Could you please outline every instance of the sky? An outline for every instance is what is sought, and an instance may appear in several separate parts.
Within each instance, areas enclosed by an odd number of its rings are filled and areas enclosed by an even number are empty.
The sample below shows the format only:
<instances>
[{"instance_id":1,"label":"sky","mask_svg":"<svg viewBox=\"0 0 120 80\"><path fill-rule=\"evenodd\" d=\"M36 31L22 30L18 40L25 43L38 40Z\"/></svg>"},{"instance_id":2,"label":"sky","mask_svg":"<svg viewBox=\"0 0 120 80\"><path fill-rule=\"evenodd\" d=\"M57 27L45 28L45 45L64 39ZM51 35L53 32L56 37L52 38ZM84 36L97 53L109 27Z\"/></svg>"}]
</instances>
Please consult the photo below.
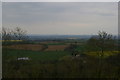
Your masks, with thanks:
<instances>
[{"instance_id":1,"label":"sky","mask_svg":"<svg viewBox=\"0 0 120 80\"><path fill-rule=\"evenodd\" d=\"M0 0L3 2L119 2L119 0Z\"/></svg>"},{"instance_id":2,"label":"sky","mask_svg":"<svg viewBox=\"0 0 120 80\"><path fill-rule=\"evenodd\" d=\"M27 33L30 34L51 35L55 34L56 35L93 35L98 33L98 31L105 31L111 34L118 34L118 3L116 2L3 2L2 5L2 26L5 27L12 28L17 27L21 27L22 29L27 30Z\"/></svg>"}]
</instances>

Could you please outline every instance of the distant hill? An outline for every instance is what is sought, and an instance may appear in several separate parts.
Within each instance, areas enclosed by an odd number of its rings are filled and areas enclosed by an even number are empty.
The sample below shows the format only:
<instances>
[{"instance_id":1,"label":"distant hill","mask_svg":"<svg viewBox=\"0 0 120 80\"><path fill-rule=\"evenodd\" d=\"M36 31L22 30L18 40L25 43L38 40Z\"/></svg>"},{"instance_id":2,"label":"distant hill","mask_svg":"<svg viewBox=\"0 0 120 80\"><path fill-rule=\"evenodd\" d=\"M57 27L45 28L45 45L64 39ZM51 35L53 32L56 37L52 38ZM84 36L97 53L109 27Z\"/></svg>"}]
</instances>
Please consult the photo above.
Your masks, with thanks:
<instances>
[{"instance_id":1,"label":"distant hill","mask_svg":"<svg viewBox=\"0 0 120 80\"><path fill-rule=\"evenodd\" d=\"M28 35L30 40L48 40L61 39L88 39L92 36L90 35Z\"/></svg>"}]
</instances>

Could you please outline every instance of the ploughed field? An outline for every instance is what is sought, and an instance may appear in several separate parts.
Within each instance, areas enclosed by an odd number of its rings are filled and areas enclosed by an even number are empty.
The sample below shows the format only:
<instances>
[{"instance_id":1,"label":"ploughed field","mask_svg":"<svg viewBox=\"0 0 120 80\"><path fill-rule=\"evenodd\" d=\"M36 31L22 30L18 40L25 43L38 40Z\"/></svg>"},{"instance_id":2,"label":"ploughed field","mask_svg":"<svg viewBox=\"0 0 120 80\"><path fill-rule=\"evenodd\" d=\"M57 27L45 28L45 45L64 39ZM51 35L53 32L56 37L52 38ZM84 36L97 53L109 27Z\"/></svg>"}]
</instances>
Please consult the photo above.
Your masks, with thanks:
<instances>
[{"instance_id":1,"label":"ploughed field","mask_svg":"<svg viewBox=\"0 0 120 80\"><path fill-rule=\"evenodd\" d=\"M19 50L33 51L35 51L42 52L40 51L45 52L50 52L54 51L52 52L58 51L56 52L63 51L64 52L66 48L70 47L70 44L75 44L73 43L68 42L64 42L50 41L43 41L45 42L41 42L29 44L18 44L6 45L1 48L5 49L3 48L8 49L17 50L21 51ZM95 57L98 56L99 52L93 51L89 52L85 52L84 49L84 44L80 42L76 44L78 44L78 46L76 48L77 52L78 50L80 54L83 50L86 55L95 56ZM117 51L111 51L113 52L109 51L104 51L104 55L106 56L115 55L119 52Z\"/></svg>"},{"instance_id":2,"label":"ploughed field","mask_svg":"<svg viewBox=\"0 0 120 80\"><path fill-rule=\"evenodd\" d=\"M24 50L28 50L37 51L41 51L43 49L44 45L38 44L19 44L15 45L3 46L3 48L13 49ZM43 51L62 51L70 45L48 45L46 49Z\"/></svg>"},{"instance_id":3,"label":"ploughed field","mask_svg":"<svg viewBox=\"0 0 120 80\"><path fill-rule=\"evenodd\" d=\"M3 46L3 48L14 49L23 50L27 50L38 51L42 49L42 45L34 44L17 44L15 45Z\"/></svg>"},{"instance_id":4,"label":"ploughed field","mask_svg":"<svg viewBox=\"0 0 120 80\"><path fill-rule=\"evenodd\" d=\"M31 60L34 61L52 61L59 60L63 57L68 55L72 55L67 51L64 51L64 49L65 49L70 46L67 44L55 43L47 42L49 43L46 43L42 44L44 43L30 44L19 44L7 45L3 46L3 53L4 53L3 57L7 57L9 61L10 60L15 60L15 62L18 58L25 57L29 58L30 62ZM48 45L47 46L47 47L44 46Z\"/></svg>"}]
</instances>

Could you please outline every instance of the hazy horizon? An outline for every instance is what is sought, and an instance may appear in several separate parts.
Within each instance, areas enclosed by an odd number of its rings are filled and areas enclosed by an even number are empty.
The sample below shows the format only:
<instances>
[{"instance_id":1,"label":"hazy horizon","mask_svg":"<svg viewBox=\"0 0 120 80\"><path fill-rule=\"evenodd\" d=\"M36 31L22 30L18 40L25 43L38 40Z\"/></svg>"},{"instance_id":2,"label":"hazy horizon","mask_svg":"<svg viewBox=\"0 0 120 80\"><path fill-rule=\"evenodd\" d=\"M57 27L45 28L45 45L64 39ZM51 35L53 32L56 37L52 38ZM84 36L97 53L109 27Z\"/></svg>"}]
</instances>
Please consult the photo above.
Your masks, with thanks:
<instances>
[{"instance_id":1,"label":"hazy horizon","mask_svg":"<svg viewBox=\"0 0 120 80\"><path fill-rule=\"evenodd\" d=\"M106 32L114 35L118 35L118 3L116 2L3 2L2 6L3 10L2 11L3 23L3 27L13 28L16 27L20 27L23 29L27 30L27 33L30 35L95 35L99 32L97 31L106 31Z\"/></svg>"},{"instance_id":2,"label":"hazy horizon","mask_svg":"<svg viewBox=\"0 0 120 80\"><path fill-rule=\"evenodd\" d=\"M63 35L68 36L90 36L99 35L97 34L91 34L93 35L89 34L85 34L79 35L81 34L77 35L79 34L26 34L29 36L50 36L48 35L53 36L65 36ZM114 36L118 36L118 34L111 34Z\"/></svg>"}]
</instances>

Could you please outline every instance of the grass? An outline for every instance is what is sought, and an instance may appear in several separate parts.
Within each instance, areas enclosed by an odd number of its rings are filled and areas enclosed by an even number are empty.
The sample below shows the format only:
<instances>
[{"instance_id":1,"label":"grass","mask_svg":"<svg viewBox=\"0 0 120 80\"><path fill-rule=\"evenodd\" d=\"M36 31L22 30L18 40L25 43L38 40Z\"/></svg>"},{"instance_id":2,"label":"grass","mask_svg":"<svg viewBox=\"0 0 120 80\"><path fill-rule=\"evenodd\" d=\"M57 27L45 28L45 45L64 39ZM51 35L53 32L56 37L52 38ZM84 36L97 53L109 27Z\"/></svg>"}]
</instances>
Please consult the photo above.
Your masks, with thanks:
<instances>
[{"instance_id":1,"label":"grass","mask_svg":"<svg viewBox=\"0 0 120 80\"><path fill-rule=\"evenodd\" d=\"M64 56L69 55L69 53L65 51L44 51L46 52L42 51L44 52L38 51L33 51L27 50L23 50L9 49L3 49L3 54L4 52L3 56L7 55L8 57L9 58L15 60L17 60L18 57L28 57L32 60L34 61L35 60L39 61L38 60L43 61L47 61L56 60L60 60L58 59Z\"/></svg>"},{"instance_id":2,"label":"grass","mask_svg":"<svg viewBox=\"0 0 120 80\"><path fill-rule=\"evenodd\" d=\"M102 68L99 67L99 59L95 56L97 56L96 52L91 52L87 53L88 56L81 59L72 59L71 61L71 57L69 53L65 51L43 51L45 52L37 51L23 50L7 49L3 48L3 77L8 78L61 78L82 78L99 78L98 75L99 74L98 70L101 69L101 78L117 78L117 75L119 78L119 74L117 74L119 71L119 66L114 65L114 64L115 63L111 62L112 63L108 62L104 57L103 61ZM28 61L16 61L17 59L17 57L28 57L32 60ZM106 54L104 55L109 56L114 54L110 54L110 52L105 52ZM111 58L109 59L112 61L114 61L115 60ZM112 52L115 53L117 53L117 51ZM82 62L85 61L86 61L86 63ZM60 61L56 61L54 60L58 60ZM54 63L51 61L55 61ZM115 61L117 63L119 63L119 61L117 62ZM118 56L117 56L118 58L120 57ZM46 62L49 61L50 61L50 62ZM92 56L89 56L90 55ZM44 62L41 62L42 61Z\"/></svg>"},{"instance_id":3,"label":"grass","mask_svg":"<svg viewBox=\"0 0 120 80\"><path fill-rule=\"evenodd\" d=\"M83 51L85 49L84 46L80 46L82 45L78 46L77 46L76 50L81 51Z\"/></svg>"},{"instance_id":4,"label":"grass","mask_svg":"<svg viewBox=\"0 0 120 80\"><path fill-rule=\"evenodd\" d=\"M106 58L110 56L117 55L118 53L118 51L111 51L113 52L109 51L104 51L104 58ZM100 56L98 54L101 52L87 52L86 54L91 56L98 57Z\"/></svg>"},{"instance_id":5,"label":"grass","mask_svg":"<svg viewBox=\"0 0 120 80\"><path fill-rule=\"evenodd\" d=\"M35 51L25 50L9 49L3 48L3 54L2 52L3 60L3 77L14 78L60 78L58 77L67 78L98 78L99 70L101 70L101 78L116 78L120 76L119 72L120 72L119 60L119 56L115 55L116 53L117 55L118 51L112 51L114 52L106 51L104 53L104 57L106 57L102 59L102 69L100 66L100 62L99 64L100 59L98 57L97 51L95 51L87 52L86 47L82 44L80 45L78 45L76 49L77 50L81 53L86 53L87 56L83 57L80 56L79 58L73 57L69 52L65 51ZM19 57L29 57L30 59L30 61L17 61L18 56ZM61 45L65 44L64 42L62 43L47 43L47 45ZM33 44L37 44L39 43L35 43ZM10 44L12 44L11 42Z\"/></svg>"}]
</instances>

